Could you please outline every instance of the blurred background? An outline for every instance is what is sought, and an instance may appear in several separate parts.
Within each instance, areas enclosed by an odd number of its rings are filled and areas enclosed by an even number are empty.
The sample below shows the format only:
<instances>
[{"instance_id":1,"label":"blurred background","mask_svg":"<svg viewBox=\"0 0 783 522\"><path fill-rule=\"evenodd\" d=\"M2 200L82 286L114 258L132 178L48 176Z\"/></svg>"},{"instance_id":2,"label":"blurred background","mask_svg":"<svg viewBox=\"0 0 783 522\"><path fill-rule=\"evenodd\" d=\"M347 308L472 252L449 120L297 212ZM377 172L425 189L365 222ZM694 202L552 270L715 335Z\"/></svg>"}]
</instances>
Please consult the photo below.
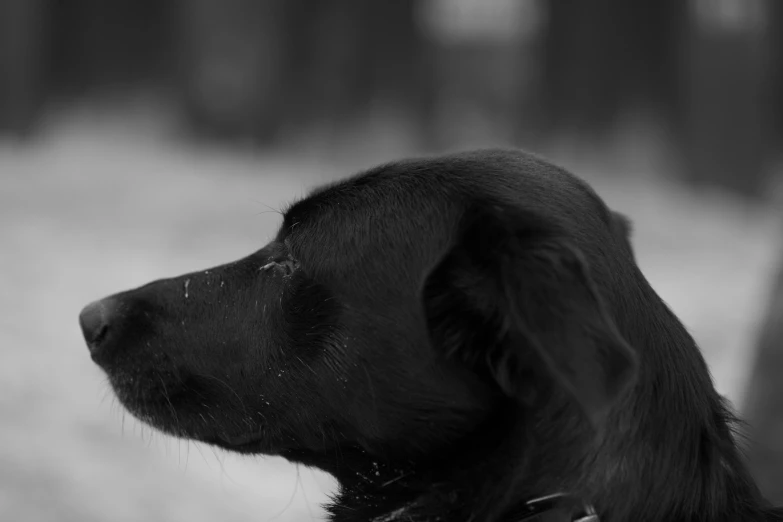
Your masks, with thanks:
<instances>
[{"instance_id":1,"label":"blurred background","mask_svg":"<svg viewBox=\"0 0 783 522\"><path fill-rule=\"evenodd\" d=\"M90 300L158 278L200 269L244 256L264 244L280 222L275 210L318 184L400 156L490 145L515 145L544 154L591 182L612 207L632 217L638 262L653 285L690 329L706 355L718 387L750 421L757 444L750 451L754 469L770 499L783 504L783 271L781 264L783 221L783 2L770 0L121 0L0 0L0 521L302 521L323 519L320 507L334 487L331 477L270 458L243 458L153 433L122 412L99 370L91 363L78 329L77 312Z\"/></svg>"}]
</instances>

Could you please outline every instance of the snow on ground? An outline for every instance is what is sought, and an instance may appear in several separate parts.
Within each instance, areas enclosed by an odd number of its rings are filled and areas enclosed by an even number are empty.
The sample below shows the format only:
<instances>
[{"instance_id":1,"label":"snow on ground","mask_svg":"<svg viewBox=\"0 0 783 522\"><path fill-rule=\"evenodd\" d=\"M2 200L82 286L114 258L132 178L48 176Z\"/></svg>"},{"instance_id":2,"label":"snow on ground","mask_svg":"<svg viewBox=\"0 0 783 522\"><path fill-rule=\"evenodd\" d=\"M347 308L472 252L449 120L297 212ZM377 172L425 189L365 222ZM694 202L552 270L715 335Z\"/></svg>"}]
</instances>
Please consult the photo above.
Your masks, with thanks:
<instances>
[{"instance_id":1,"label":"snow on ground","mask_svg":"<svg viewBox=\"0 0 783 522\"><path fill-rule=\"evenodd\" d=\"M177 143L150 128L99 121L59 126L34 144L0 143L0 447L0 520L45 521L301 521L322 519L320 506L334 486L330 477L271 458L240 458L152 433L120 410L99 370L90 361L75 319L82 306L96 298L158 278L219 264L242 256L264 244L280 221L274 209L303 194L309 186L348 172L343 166L370 165L390 158L367 154L325 164L295 155L256 155ZM567 165L590 180L613 207L631 216L635 223L634 244L643 270L657 290L689 327L705 351L721 391L738 400L775 255L780 250L779 231L770 216L713 195L691 194L629 171L627 177L605 176L606 165L572 164Z\"/></svg>"}]
</instances>

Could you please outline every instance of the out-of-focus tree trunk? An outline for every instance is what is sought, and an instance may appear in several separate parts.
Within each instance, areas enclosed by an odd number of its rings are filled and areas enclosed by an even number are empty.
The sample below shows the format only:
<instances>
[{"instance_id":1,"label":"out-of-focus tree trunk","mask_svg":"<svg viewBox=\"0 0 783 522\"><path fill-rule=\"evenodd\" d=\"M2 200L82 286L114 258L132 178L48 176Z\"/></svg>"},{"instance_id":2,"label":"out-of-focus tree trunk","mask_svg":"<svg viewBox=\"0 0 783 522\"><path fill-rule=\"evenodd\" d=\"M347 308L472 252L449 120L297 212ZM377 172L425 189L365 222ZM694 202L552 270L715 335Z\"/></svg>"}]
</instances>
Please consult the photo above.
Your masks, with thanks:
<instances>
[{"instance_id":1,"label":"out-of-focus tree trunk","mask_svg":"<svg viewBox=\"0 0 783 522\"><path fill-rule=\"evenodd\" d=\"M617 0L615 25L625 27L623 39L632 44L628 45L617 44L620 55L620 67L616 74L620 82L624 80L626 96L625 103L630 106L648 106L659 118L661 123L668 127L674 127L676 115L679 86L679 67L684 15L687 10L684 0L644 0L637 2L627 2Z\"/></svg>"},{"instance_id":2,"label":"out-of-focus tree trunk","mask_svg":"<svg viewBox=\"0 0 783 522\"><path fill-rule=\"evenodd\" d=\"M343 121L365 116L373 101L380 98L403 107L416 108L412 112L417 115L427 111L431 93L430 85L425 81L428 70L425 66L427 56L423 38L416 25L415 12L416 0L396 0L392 2L367 2L363 0L292 0L287 4L288 44L291 50L288 74L289 113L296 123L303 124L310 120L316 123L337 126Z\"/></svg>"},{"instance_id":3,"label":"out-of-focus tree trunk","mask_svg":"<svg viewBox=\"0 0 783 522\"><path fill-rule=\"evenodd\" d=\"M180 49L182 60L181 78L187 116L199 130L214 137L229 138L253 138L257 143L266 144L275 139L282 117L282 100L285 53L283 34L284 26L281 22L284 0L267 0L260 2L253 0L191 0L178 3L181 20Z\"/></svg>"},{"instance_id":4,"label":"out-of-focus tree trunk","mask_svg":"<svg viewBox=\"0 0 783 522\"><path fill-rule=\"evenodd\" d=\"M496 0L487 2L488 6L443 0L431 0L421 4L419 19L427 40L432 63L429 67L431 77L427 81L434 82L431 100L430 123L436 123L430 145L439 148L461 147L469 144L514 142L530 137L531 99L535 98L540 77L539 56L541 20L543 9L539 1L522 2Z\"/></svg>"},{"instance_id":5,"label":"out-of-focus tree trunk","mask_svg":"<svg viewBox=\"0 0 783 522\"><path fill-rule=\"evenodd\" d=\"M543 92L549 115L548 120L558 127L575 127L587 130L606 130L614 121L619 111L622 100L621 84L616 75L622 73L617 70L617 47L629 44L617 40L619 26L612 25L614 0L597 0L593 2L565 1L548 2L548 25L545 37L544 79L546 87Z\"/></svg>"},{"instance_id":6,"label":"out-of-focus tree trunk","mask_svg":"<svg viewBox=\"0 0 783 522\"><path fill-rule=\"evenodd\" d=\"M369 10L368 39L372 54L364 54L364 60L372 60L364 66L372 71L373 91L375 95L404 109L408 109L419 124L426 126L433 115L434 107L434 88L432 75L431 48L417 21L419 0L396 0L392 2L375 3Z\"/></svg>"},{"instance_id":7,"label":"out-of-focus tree trunk","mask_svg":"<svg viewBox=\"0 0 783 522\"><path fill-rule=\"evenodd\" d=\"M316 124L336 125L342 119L352 115L366 105L371 81L371 72L361 58L362 54L368 52L367 31L367 12L370 7L361 0L292 0L287 6L287 25L289 29L286 38L291 60L287 80L287 111L294 123L299 125Z\"/></svg>"},{"instance_id":8,"label":"out-of-focus tree trunk","mask_svg":"<svg viewBox=\"0 0 783 522\"><path fill-rule=\"evenodd\" d=\"M45 97L45 46L47 42L46 33L46 7L42 0L6 0L0 3L0 132L6 131L18 136L23 136L32 131Z\"/></svg>"},{"instance_id":9,"label":"out-of-focus tree trunk","mask_svg":"<svg viewBox=\"0 0 783 522\"><path fill-rule=\"evenodd\" d=\"M544 78L540 97L544 103L543 122L558 127L574 127L590 132L608 130L623 110L639 105L647 105L658 111L664 111L664 119L670 118L675 99L679 26L676 22L682 16L682 0L640 0L633 2L622 0L601 0L586 2L563 0L543 3L547 10L547 25L544 38Z\"/></svg>"},{"instance_id":10,"label":"out-of-focus tree trunk","mask_svg":"<svg viewBox=\"0 0 783 522\"><path fill-rule=\"evenodd\" d=\"M157 84L166 72L170 54L172 5L170 1L148 0L115 0L111 2L100 0L60 0L46 3L50 10L51 28L50 33L51 39L46 59L46 65L50 70L50 79L58 91L77 96L94 94L107 91L116 92L128 92L145 84Z\"/></svg>"},{"instance_id":11,"label":"out-of-focus tree trunk","mask_svg":"<svg viewBox=\"0 0 783 522\"><path fill-rule=\"evenodd\" d=\"M763 190L770 150L771 124L769 81L769 42L766 26L769 16L768 0L690 0L690 25L685 44L683 71L684 144L688 179L693 183L717 185L747 196L758 196Z\"/></svg>"},{"instance_id":12,"label":"out-of-focus tree trunk","mask_svg":"<svg viewBox=\"0 0 783 522\"><path fill-rule=\"evenodd\" d=\"M750 452L752 469L764 494L776 505L783 505L783 261L775 282L758 342L754 361L745 396L744 415L751 428L752 448Z\"/></svg>"},{"instance_id":13,"label":"out-of-focus tree trunk","mask_svg":"<svg viewBox=\"0 0 783 522\"><path fill-rule=\"evenodd\" d=\"M773 66L772 74L773 76L771 91L775 97L772 103L774 109L775 119L774 123L775 127L775 137L778 151L783 143L783 2L777 1L772 2L769 33L771 37L772 57L770 61Z\"/></svg>"}]
</instances>

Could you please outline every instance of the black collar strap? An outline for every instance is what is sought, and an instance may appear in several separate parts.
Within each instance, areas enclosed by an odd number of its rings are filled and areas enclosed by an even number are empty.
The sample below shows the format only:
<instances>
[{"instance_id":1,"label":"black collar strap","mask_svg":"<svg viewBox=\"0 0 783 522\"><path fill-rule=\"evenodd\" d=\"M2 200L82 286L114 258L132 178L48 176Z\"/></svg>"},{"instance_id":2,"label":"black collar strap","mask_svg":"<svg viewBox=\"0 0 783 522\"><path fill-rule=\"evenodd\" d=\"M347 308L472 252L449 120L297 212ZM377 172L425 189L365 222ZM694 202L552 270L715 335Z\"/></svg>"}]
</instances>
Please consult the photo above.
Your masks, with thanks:
<instances>
[{"instance_id":1,"label":"black collar strap","mask_svg":"<svg viewBox=\"0 0 783 522\"><path fill-rule=\"evenodd\" d=\"M577 501L572 496L562 493L557 493L551 495L535 498L526 502L521 511L516 513L511 517L506 519L510 522L601 522L593 506ZM580 506L575 511L571 506Z\"/></svg>"}]
</instances>

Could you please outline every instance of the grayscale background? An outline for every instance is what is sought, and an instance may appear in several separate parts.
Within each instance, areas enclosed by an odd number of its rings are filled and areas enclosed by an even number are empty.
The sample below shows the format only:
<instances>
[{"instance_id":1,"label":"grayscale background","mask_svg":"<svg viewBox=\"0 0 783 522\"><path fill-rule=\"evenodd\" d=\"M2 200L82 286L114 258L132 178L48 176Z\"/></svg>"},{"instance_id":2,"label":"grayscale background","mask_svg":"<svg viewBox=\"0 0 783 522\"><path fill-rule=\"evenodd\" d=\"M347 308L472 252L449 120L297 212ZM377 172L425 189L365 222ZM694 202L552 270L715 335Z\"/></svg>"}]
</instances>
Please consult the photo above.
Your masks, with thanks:
<instances>
[{"instance_id":1,"label":"grayscale background","mask_svg":"<svg viewBox=\"0 0 783 522\"><path fill-rule=\"evenodd\" d=\"M320 505L335 487L331 477L272 458L243 458L152 432L121 410L82 341L76 318L81 307L94 299L156 279L227 262L261 247L280 222L275 210L315 185L402 156L489 145L513 145L539 152L590 181L611 206L635 222L634 244L641 269L694 335L709 361L718 389L750 416L766 446L755 468L770 497L782 503L783 372L783 281L775 286L782 253L783 2L771 0L239 0L0 0L0 521L103 521L306 521L323 519Z\"/></svg>"}]
</instances>

